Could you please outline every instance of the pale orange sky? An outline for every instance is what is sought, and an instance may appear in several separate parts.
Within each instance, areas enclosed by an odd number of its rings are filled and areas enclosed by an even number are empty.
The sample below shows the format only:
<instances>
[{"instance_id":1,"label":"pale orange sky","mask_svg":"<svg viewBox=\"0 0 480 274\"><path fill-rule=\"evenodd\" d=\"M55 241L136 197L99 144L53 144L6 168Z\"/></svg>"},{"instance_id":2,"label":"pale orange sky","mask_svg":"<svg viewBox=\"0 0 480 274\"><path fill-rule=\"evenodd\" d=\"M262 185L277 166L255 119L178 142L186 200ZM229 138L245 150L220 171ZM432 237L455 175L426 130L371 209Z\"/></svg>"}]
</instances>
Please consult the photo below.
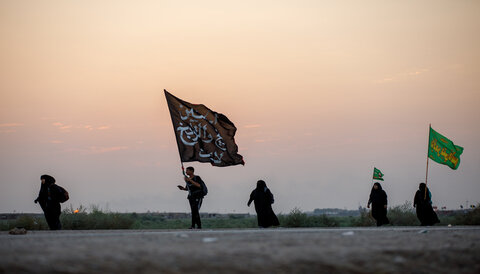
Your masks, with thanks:
<instances>
[{"instance_id":1,"label":"pale orange sky","mask_svg":"<svg viewBox=\"0 0 480 274\"><path fill-rule=\"evenodd\" d=\"M385 172L384 186L392 205L412 200L419 183L425 180L428 125L465 148L458 171L430 162L429 182L435 205L455 208L467 201L480 203L480 128L477 120L480 115L480 3L475 1L241 1L102 1L8 1L0 0L0 212L39 212L39 207L33 203L39 188L39 176L45 173L52 175L69 191L72 206L96 204L117 211L189 211L185 194L174 187L182 181L178 152L164 96L163 88L186 101L203 104L228 116L237 126L236 142L246 162L246 167L215 168L208 164L192 163L209 187L209 193L201 210L211 212L255 212L245 202L258 179L264 179L276 198L275 211L287 213L294 207L306 210L329 207L350 208L365 206L370 189L373 165Z\"/></svg>"}]
</instances>

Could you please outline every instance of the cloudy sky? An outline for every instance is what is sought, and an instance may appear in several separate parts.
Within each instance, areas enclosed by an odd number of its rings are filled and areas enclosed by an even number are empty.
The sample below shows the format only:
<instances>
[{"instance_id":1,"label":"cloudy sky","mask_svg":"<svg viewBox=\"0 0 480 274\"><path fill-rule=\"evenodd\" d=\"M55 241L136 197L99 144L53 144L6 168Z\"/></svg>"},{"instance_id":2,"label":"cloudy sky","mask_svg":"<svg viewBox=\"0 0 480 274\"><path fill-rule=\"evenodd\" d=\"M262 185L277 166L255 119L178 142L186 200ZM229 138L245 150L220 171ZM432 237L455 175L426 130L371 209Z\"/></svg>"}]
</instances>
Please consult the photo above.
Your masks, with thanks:
<instances>
[{"instance_id":1,"label":"cloudy sky","mask_svg":"<svg viewBox=\"0 0 480 274\"><path fill-rule=\"evenodd\" d=\"M328 207L355 209L367 202L374 165L385 174L384 186L392 206L411 201L419 183L425 180L428 125L465 148L458 171L430 161L428 181L435 205L457 208L462 204L480 202L480 1L95 1L14 1L0 0L0 212L41 212L34 203L40 184L40 174L50 174L69 191L73 207L95 205L118 212L168 211L189 212L186 194L175 187L182 181L178 152L163 89L186 101L203 104L229 117L238 128L236 141L247 165L222 168L191 162L210 189L201 211L216 212L255 212L245 204L258 179L264 179L276 198L274 211L287 213L295 206L305 211Z\"/></svg>"}]
</instances>

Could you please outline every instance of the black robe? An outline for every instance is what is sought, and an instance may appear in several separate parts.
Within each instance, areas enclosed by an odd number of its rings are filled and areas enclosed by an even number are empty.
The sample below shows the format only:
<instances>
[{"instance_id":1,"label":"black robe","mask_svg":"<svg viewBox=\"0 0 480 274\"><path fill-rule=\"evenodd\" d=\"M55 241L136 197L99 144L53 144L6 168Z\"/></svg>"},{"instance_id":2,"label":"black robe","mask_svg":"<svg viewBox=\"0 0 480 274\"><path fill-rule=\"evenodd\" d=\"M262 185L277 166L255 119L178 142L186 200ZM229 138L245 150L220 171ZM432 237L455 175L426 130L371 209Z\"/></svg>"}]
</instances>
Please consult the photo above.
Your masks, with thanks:
<instances>
[{"instance_id":1,"label":"black robe","mask_svg":"<svg viewBox=\"0 0 480 274\"><path fill-rule=\"evenodd\" d=\"M387 196L386 192L382 189L372 189L369 199L368 204L372 204L372 208L371 212L372 216L376 221L377 222L377 226L380 226L384 224L389 224L389 220L387 217L387 210L384 205L387 205Z\"/></svg>"},{"instance_id":2,"label":"black robe","mask_svg":"<svg viewBox=\"0 0 480 274\"><path fill-rule=\"evenodd\" d=\"M37 199L36 199L40 205L43 211L48 225L51 230L57 230L61 229L61 224L59 219L61 212L61 208L59 200L60 196L63 195L61 190L59 188L55 183L54 177L47 177L45 184L42 184Z\"/></svg>"},{"instance_id":3,"label":"black robe","mask_svg":"<svg viewBox=\"0 0 480 274\"><path fill-rule=\"evenodd\" d=\"M417 218L418 218L422 226L430 226L440 222L437 215L433 209L431 203L431 196L430 192L427 187L427 194L425 199L425 188L417 190L414 199L414 206L416 209Z\"/></svg>"},{"instance_id":4,"label":"black robe","mask_svg":"<svg viewBox=\"0 0 480 274\"><path fill-rule=\"evenodd\" d=\"M257 188L251 192L250 198L247 204L249 204L253 201L255 205L255 209L257 214L258 226L266 228L272 226L278 226L279 222L277 217L273 211L271 205L274 200L273 195L268 188Z\"/></svg>"}]
</instances>

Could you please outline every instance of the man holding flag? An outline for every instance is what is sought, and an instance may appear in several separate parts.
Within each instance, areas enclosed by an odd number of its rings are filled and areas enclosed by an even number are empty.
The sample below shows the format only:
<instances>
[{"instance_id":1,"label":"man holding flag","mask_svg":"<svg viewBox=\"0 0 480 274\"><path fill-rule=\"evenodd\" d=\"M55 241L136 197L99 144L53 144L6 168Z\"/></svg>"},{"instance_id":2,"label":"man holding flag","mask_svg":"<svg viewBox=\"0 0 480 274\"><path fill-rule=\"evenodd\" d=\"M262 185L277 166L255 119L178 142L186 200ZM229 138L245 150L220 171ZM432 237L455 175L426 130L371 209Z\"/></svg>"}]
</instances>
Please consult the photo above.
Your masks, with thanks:
<instances>
[{"instance_id":1,"label":"man holding flag","mask_svg":"<svg viewBox=\"0 0 480 274\"><path fill-rule=\"evenodd\" d=\"M195 224L198 230L202 228L199 210L201 206L203 201L203 197L205 196L205 184L202 179L198 176L194 175L194 167L186 167L186 173L185 180L186 186L184 187L180 185L176 186L181 190L188 191L188 195L187 198L189 202L191 210L192 223L190 229L195 229Z\"/></svg>"},{"instance_id":2,"label":"man holding flag","mask_svg":"<svg viewBox=\"0 0 480 274\"><path fill-rule=\"evenodd\" d=\"M207 162L214 166L222 167L241 164L245 164L243 158L238 152L238 147L235 143L234 136L237 130L234 124L224 115L211 110L206 106L199 104L192 104L178 98L164 90L174 130L181 161L183 172L183 162L190 162L194 161ZM194 167L188 167L184 173L185 187L180 185L176 186L181 190L188 191L188 198L192 215L192 230L196 225L199 230L201 225L199 210L201 206L203 199L207 192L205 184L199 176L194 175Z\"/></svg>"}]
</instances>

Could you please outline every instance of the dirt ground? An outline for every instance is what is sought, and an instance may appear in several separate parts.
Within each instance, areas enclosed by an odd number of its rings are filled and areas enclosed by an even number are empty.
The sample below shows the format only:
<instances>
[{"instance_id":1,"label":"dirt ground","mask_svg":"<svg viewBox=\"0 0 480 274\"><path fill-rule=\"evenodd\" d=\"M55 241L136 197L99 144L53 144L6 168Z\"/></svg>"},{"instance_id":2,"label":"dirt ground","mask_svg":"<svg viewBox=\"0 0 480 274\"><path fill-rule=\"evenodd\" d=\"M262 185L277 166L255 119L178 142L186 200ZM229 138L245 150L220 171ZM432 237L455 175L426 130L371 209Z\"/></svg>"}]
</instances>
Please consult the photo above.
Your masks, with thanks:
<instances>
[{"instance_id":1,"label":"dirt ground","mask_svg":"<svg viewBox=\"0 0 480 274\"><path fill-rule=\"evenodd\" d=\"M9 235L4 231L0 236L0 273L203 273L401 273L480 273L480 227L386 227L382 228L354 228L274 229L169 231L159 230L140 231L135 230L71 231L30 231L25 235Z\"/></svg>"}]
</instances>

